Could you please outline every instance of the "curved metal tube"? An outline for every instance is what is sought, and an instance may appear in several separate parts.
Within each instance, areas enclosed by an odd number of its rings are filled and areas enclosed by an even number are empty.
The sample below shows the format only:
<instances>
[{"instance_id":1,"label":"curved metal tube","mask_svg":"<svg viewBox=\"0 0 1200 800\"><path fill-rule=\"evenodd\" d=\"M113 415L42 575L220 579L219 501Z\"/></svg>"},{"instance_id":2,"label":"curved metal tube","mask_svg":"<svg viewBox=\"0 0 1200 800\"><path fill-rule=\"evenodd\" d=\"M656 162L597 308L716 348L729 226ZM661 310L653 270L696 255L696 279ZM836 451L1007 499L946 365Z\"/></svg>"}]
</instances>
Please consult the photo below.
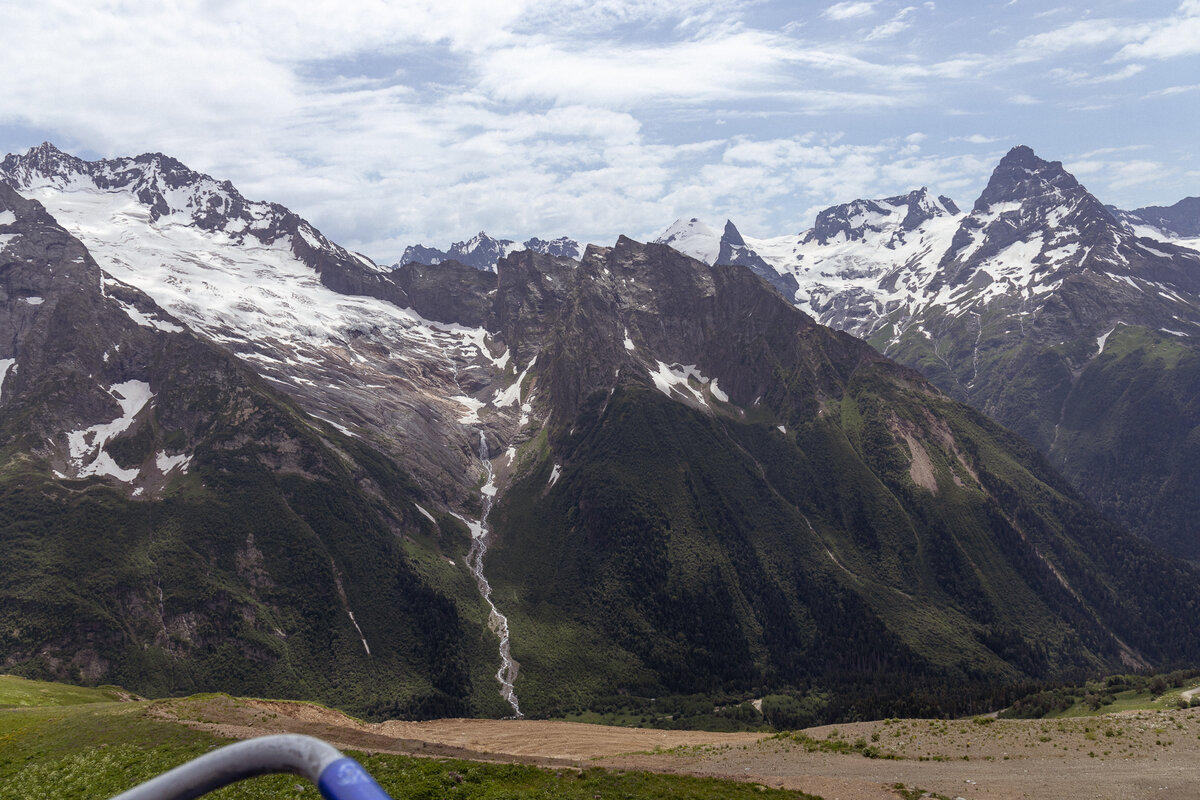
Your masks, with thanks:
<instances>
[{"instance_id":1,"label":"curved metal tube","mask_svg":"<svg viewBox=\"0 0 1200 800\"><path fill-rule=\"evenodd\" d=\"M247 740L226 746L186 763L116 796L111 800L190 800L239 780L264 774L285 773L300 775L315 783L326 800L392 800L389 796L359 764L328 744L313 737L291 734L281 734Z\"/></svg>"}]
</instances>

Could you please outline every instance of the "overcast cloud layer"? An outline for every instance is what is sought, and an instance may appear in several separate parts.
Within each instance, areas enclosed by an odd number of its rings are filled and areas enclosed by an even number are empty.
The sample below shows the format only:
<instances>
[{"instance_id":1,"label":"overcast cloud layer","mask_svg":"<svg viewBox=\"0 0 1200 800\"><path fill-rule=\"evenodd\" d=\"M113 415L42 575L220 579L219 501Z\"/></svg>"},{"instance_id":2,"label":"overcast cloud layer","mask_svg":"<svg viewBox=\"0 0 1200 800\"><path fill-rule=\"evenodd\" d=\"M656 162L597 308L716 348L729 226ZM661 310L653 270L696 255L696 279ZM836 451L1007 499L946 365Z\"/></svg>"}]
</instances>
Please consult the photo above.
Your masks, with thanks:
<instances>
[{"instance_id":1,"label":"overcast cloud layer","mask_svg":"<svg viewBox=\"0 0 1200 800\"><path fill-rule=\"evenodd\" d=\"M829 3L671 0L523 0L291 2L0 0L6 40L0 56L0 151L18 152L45 139L87 158L161 151L236 185L248 197L284 203L342 243L390 264L410 242L444 247L479 230L513 238L561 236L609 244L620 233L646 239L676 218L696 216L716 225L731 217L748 236L774 235L807 229L819 208L859 197L884 197L925 185L969 208L1000 156L1017 143L1064 164L1104 201L1129 208L1200 194L1196 133L1200 128L1200 0L905 2L874 0Z\"/></svg>"}]
</instances>

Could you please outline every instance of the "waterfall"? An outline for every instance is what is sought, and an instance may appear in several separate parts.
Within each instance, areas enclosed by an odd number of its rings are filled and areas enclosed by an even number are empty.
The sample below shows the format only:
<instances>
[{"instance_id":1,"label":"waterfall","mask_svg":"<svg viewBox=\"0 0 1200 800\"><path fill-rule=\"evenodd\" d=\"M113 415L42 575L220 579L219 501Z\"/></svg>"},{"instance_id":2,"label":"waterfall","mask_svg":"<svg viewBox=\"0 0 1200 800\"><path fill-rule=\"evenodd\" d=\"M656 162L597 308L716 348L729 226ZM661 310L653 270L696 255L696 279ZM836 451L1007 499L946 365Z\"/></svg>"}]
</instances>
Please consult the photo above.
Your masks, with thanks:
<instances>
[{"instance_id":1,"label":"waterfall","mask_svg":"<svg viewBox=\"0 0 1200 800\"><path fill-rule=\"evenodd\" d=\"M508 621L491 600L491 587L483 571L483 561L487 551L490 530L487 526L487 521L497 490L485 435L480 432L479 458L485 466L487 478L481 490L481 517L478 525L469 525L472 533L472 542L467 555L467 566L475 578L479 592L489 607L488 626L498 636L501 665L495 676L500 685L500 694L511 706L515 717L522 717L514 687L519 665L511 658Z\"/></svg>"}]
</instances>

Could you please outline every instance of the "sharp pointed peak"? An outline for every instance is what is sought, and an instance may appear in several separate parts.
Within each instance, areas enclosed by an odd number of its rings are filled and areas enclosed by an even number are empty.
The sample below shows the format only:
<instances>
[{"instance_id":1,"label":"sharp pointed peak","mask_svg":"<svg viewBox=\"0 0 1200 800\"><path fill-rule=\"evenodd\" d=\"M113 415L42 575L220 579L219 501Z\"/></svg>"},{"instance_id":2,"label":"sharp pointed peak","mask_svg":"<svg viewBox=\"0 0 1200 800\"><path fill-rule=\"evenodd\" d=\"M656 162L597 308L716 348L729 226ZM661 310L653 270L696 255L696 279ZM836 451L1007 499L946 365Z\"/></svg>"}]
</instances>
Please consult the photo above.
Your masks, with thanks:
<instances>
[{"instance_id":1,"label":"sharp pointed peak","mask_svg":"<svg viewBox=\"0 0 1200 800\"><path fill-rule=\"evenodd\" d=\"M733 222L727 218L725 223L722 240L728 244L740 246L745 245L744 239Z\"/></svg>"},{"instance_id":2,"label":"sharp pointed peak","mask_svg":"<svg viewBox=\"0 0 1200 800\"><path fill-rule=\"evenodd\" d=\"M1028 145L1020 144L1011 148L1003 158L1001 164L1005 161L1018 162L1025 162L1035 160L1041 161L1032 148Z\"/></svg>"},{"instance_id":3,"label":"sharp pointed peak","mask_svg":"<svg viewBox=\"0 0 1200 800\"><path fill-rule=\"evenodd\" d=\"M1018 145L1010 150L999 162L974 207L974 211L985 211L995 204L1001 202L1020 202L1030 198L1053 195L1074 194L1086 191L1071 174L1064 169L1061 161L1047 161L1037 156L1030 146Z\"/></svg>"},{"instance_id":4,"label":"sharp pointed peak","mask_svg":"<svg viewBox=\"0 0 1200 800\"><path fill-rule=\"evenodd\" d=\"M1032 148L1026 145L1017 145L1009 150L1007 154L1001 159L997 166L997 170L1008 169L1022 169L1032 172L1051 172L1056 173L1065 172L1061 161L1048 161L1038 156Z\"/></svg>"},{"instance_id":5,"label":"sharp pointed peak","mask_svg":"<svg viewBox=\"0 0 1200 800\"><path fill-rule=\"evenodd\" d=\"M53 143L47 140L39 144L30 148L27 152L50 153L60 153L65 154L65 152L59 148Z\"/></svg>"}]
</instances>

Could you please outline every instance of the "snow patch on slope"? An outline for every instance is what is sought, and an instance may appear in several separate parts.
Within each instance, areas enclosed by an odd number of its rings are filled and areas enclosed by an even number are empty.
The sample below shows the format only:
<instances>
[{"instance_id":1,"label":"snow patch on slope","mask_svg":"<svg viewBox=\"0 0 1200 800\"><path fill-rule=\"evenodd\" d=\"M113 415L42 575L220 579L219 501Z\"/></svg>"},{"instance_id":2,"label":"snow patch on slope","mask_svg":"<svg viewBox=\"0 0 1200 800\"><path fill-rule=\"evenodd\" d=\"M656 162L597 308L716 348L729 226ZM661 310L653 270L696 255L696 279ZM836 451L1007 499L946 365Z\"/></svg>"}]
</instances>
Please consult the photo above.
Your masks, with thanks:
<instances>
[{"instance_id":1,"label":"snow patch on slope","mask_svg":"<svg viewBox=\"0 0 1200 800\"><path fill-rule=\"evenodd\" d=\"M191 460L191 455L187 454L168 455L165 451L159 451L155 457L155 462L158 469L164 475L176 469L186 472Z\"/></svg>"},{"instance_id":2,"label":"snow patch on slope","mask_svg":"<svg viewBox=\"0 0 1200 800\"><path fill-rule=\"evenodd\" d=\"M653 241L667 245L682 253L711 265L715 262L720 250L721 233L695 218L688 220L678 219Z\"/></svg>"},{"instance_id":3,"label":"snow patch on slope","mask_svg":"<svg viewBox=\"0 0 1200 800\"><path fill-rule=\"evenodd\" d=\"M467 413L458 418L458 422L462 424L475 425L479 424L481 420L478 413L480 409L484 407L486 403L465 395L460 395L449 398L454 402L468 409Z\"/></svg>"},{"instance_id":4,"label":"snow patch on slope","mask_svg":"<svg viewBox=\"0 0 1200 800\"><path fill-rule=\"evenodd\" d=\"M393 342L404 342L406 353L443 362L447 357L472 359L478 354L502 370L509 357L507 352L497 358L489 350L486 330L429 321L412 311L372 297L338 294L322 284L319 275L295 255L290 236L265 245L252 237L234 237L223 231L206 231L167 216L153 223L148 207L124 191L102 192L89 184L66 191L56 188L36 188L25 193L41 202L60 223L84 243L103 270L119 281L139 288L186 325L225 345L235 344L241 358L258 358L280 365L321 364L330 347L346 348L349 360L366 361L353 348L354 340L366 331ZM177 325L147 316L124 303L122 307L137 323L165 330L179 329ZM322 356L315 361L304 354Z\"/></svg>"},{"instance_id":5,"label":"snow patch on slope","mask_svg":"<svg viewBox=\"0 0 1200 800\"><path fill-rule=\"evenodd\" d=\"M524 370L519 374L511 385L505 389L497 391L492 401L492 405L497 408L509 406L516 406L520 401L522 387L530 371L536 363L536 355ZM505 364L507 362L507 354Z\"/></svg>"},{"instance_id":6,"label":"snow patch on slope","mask_svg":"<svg viewBox=\"0 0 1200 800\"><path fill-rule=\"evenodd\" d=\"M702 405L707 406L702 390L698 390L691 385L691 380L698 381L702 386L710 383L709 379L701 374L695 365L667 364L657 360L658 370L648 370L648 374L656 387L668 397L674 397L673 392L677 392L681 395L695 400Z\"/></svg>"},{"instance_id":7,"label":"snow patch on slope","mask_svg":"<svg viewBox=\"0 0 1200 800\"><path fill-rule=\"evenodd\" d=\"M108 423L101 423L79 431L68 432L67 436L70 459L79 477L106 475L125 482L131 482L137 478L140 469L122 469L104 449L105 445L132 425L135 418L153 397L148 383L136 379L111 386L106 391L119 403L122 415Z\"/></svg>"},{"instance_id":8,"label":"snow patch on slope","mask_svg":"<svg viewBox=\"0 0 1200 800\"><path fill-rule=\"evenodd\" d=\"M800 234L766 238L742 237L748 247L781 275L791 274L799 285L794 300L798 308L821 321L862 335L870 332L848 317L874 319L897 307L906 307L908 316L915 312L935 275L938 261L948 249L965 215L946 212L935 215L911 230L904 230L901 225L908 213L908 205L893 206L880 202L887 214L872 212L869 219L854 219L864 225L861 238L849 238L840 233L824 243L809 230Z\"/></svg>"},{"instance_id":9,"label":"snow patch on slope","mask_svg":"<svg viewBox=\"0 0 1200 800\"><path fill-rule=\"evenodd\" d=\"M1115 331L1117 327L1124 323L1118 322L1112 329L1096 338L1098 349L1097 355L1101 355L1104 351L1107 340Z\"/></svg>"}]
</instances>

